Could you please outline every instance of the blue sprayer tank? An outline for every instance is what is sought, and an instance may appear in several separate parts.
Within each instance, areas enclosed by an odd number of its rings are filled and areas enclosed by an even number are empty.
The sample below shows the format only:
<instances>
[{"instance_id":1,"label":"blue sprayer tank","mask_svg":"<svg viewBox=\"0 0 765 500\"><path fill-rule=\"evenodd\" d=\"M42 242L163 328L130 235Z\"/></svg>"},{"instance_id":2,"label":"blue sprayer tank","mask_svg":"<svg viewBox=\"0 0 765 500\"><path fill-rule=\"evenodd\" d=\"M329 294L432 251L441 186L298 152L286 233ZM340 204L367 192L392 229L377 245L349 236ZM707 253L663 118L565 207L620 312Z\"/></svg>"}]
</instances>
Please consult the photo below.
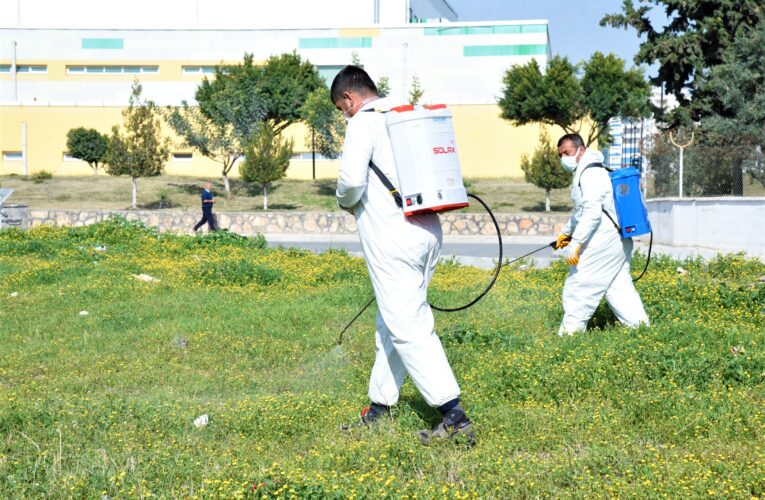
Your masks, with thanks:
<instances>
[{"instance_id":1,"label":"blue sprayer tank","mask_svg":"<svg viewBox=\"0 0 765 500\"><path fill-rule=\"evenodd\" d=\"M625 167L609 173L611 180L616 210L622 238L629 238L651 232L651 226L647 214L647 210L640 189L640 172L634 167Z\"/></svg>"}]
</instances>

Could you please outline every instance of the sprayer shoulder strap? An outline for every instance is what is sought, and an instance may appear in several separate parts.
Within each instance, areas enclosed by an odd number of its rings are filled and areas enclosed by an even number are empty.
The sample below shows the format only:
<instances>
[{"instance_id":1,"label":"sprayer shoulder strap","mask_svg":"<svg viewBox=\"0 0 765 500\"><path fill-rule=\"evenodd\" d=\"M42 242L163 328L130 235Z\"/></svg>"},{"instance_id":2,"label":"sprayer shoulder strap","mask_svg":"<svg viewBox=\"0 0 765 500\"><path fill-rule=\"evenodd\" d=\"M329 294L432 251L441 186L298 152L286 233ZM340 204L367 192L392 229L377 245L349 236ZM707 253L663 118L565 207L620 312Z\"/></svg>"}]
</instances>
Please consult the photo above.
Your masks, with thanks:
<instances>
[{"instance_id":1,"label":"sprayer shoulder strap","mask_svg":"<svg viewBox=\"0 0 765 500\"><path fill-rule=\"evenodd\" d=\"M579 176L579 182L578 186L581 191L581 177L586 170L593 167L601 168L605 168L607 172L611 172L614 170L602 163L592 163L585 166ZM603 212L613 224L617 232L621 234L621 228L611 215L605 209L605 207L601 207Z\"/></svg>"},{"instance_id":2,"label":"sprayer shoulder strap","mask_svg":"<svg viewBox=\"0 0 765 500\"><path fill-rule=\"evenodd\" d=\"M396 204L399 208L403 208L402 198L399 192L395 186L391 182L383 172L370 160L369 165L370 169L375 173L387 190L390 192L394 199Z\"/></svg>"},{"instance_id":3,"label":"sprayer shoulder strap","mask_svg":"<svg viewBox=\"0 0 765 500\"><path fill-rule=\"evenodd\" d=\"M390 192L394 199L396 204L399 208L403 208L402 197L397 189L383 172L370 160L369 166L380 180L386 189ZM372 112L387 113L387 111L379 110L373 108L369 108L361 111L366 112Z\"/></svg>"}]
</instances>

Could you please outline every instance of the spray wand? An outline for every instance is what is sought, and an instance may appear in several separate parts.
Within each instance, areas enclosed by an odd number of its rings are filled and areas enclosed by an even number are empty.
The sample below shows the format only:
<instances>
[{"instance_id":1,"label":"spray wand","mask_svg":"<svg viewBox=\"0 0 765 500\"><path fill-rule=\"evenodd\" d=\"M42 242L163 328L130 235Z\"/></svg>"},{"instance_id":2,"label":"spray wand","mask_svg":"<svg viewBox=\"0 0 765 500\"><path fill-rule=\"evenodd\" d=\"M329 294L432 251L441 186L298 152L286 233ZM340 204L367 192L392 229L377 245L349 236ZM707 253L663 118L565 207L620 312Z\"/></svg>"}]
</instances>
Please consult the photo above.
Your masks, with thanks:
<instances>
[{"instance_id":1,"label":"spray wand","mask_svg":"<svg viewBox=\"0 0 765 500\"><path fill-rule=\"evenodd\" d=\"M551 242L524 255L504 263L498 263L491 285L496 281L496 277L500 269L505 266L516 262L539 252L549 247L555 248L556 244L556 240ZM338 347L342 345L343 335L367 309L375 300L374 295L367 303L353 318L340 333L337 343ZM450 309L440 308L430 305L435 309L440 311L451 312L467 309L473 305L485 295L491 287L490 285L480 296L466 305L458 308Z\"/></svg>"}]
</instances>

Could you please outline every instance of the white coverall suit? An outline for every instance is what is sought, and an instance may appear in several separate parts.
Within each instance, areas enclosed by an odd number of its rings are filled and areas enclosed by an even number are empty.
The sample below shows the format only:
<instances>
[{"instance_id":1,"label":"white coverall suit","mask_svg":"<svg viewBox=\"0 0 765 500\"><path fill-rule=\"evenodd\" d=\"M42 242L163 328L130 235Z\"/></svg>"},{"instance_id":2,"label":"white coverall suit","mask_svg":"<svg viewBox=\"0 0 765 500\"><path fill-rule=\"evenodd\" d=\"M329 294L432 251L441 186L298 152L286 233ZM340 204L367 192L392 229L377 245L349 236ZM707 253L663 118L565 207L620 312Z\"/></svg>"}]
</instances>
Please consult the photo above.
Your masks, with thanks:
<instances>
[{"instance_id":1,"label":"white coverall suit","mask_svg":"<svg viewBox=\"0 0 765 500\"><path fill-rule=\"evenodd\" d=\"M610 178L606 169L602 167L584 168L593 163L602 163L605 157L598 151L586 150L581 159L574 174L572 193L574 213L562 230L563 234L571 235L570 245L581 245L579 264L572 267L564 285L562 297L564 316L558 335L571 335L577 331L584 330L604 295L608 304L620 322L631 327L650 323L630 275L630 264L633 242L630 238L622 239L613 222L609 219L604 210L617 222L617 218Z\"/></svg>"},{"instance_id":2,"label":"white coverall suit","mask_svg":"<svg viewBox=\"0 0 765 500\"><path fill-rule=\"evenodd\" d=\"M387 111L394 105L384 98L367 103L348 122L336 193L339 207L353 211L358 229L360 240L379 309L376 321L376 357L369 382L369 398L374 403L390 406L397 402L401 385L408 373L428 404L437 407L458 397L460 392L441 343L434 330L434 318L427 300L427 289L440 254L442 235L438 215L431 214L406 217L392 196L369 166L370 159L384 173L394 186L398 185L396 167L383 113L363 111L369 109Z\"/></svg>"}]
</instances>

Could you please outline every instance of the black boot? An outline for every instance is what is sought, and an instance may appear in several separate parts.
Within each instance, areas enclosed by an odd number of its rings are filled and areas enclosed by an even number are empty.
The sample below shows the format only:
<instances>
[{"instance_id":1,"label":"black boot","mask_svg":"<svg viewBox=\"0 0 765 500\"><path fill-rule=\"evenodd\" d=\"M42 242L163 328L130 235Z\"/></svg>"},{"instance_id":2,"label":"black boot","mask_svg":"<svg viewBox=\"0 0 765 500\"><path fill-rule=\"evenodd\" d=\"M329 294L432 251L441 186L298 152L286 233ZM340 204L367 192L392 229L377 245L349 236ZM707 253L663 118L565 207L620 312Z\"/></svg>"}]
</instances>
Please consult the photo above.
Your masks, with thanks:
<instances>
[{"instance_id":1,"label":"black boot","mask_svg":"<svg viewBox=\"0 0 765 500\"><path fill-rule=\"evenodd\" d=\"M418 432L418 437L423 445L429 445L432 441L442 439L457 442L463 442L469 447L475 446L476 438L472 423L459 404L458 404L451 409L443 414L442 421L435 426L432 430L422 430Z\"/></svg>"}]
</instances>

